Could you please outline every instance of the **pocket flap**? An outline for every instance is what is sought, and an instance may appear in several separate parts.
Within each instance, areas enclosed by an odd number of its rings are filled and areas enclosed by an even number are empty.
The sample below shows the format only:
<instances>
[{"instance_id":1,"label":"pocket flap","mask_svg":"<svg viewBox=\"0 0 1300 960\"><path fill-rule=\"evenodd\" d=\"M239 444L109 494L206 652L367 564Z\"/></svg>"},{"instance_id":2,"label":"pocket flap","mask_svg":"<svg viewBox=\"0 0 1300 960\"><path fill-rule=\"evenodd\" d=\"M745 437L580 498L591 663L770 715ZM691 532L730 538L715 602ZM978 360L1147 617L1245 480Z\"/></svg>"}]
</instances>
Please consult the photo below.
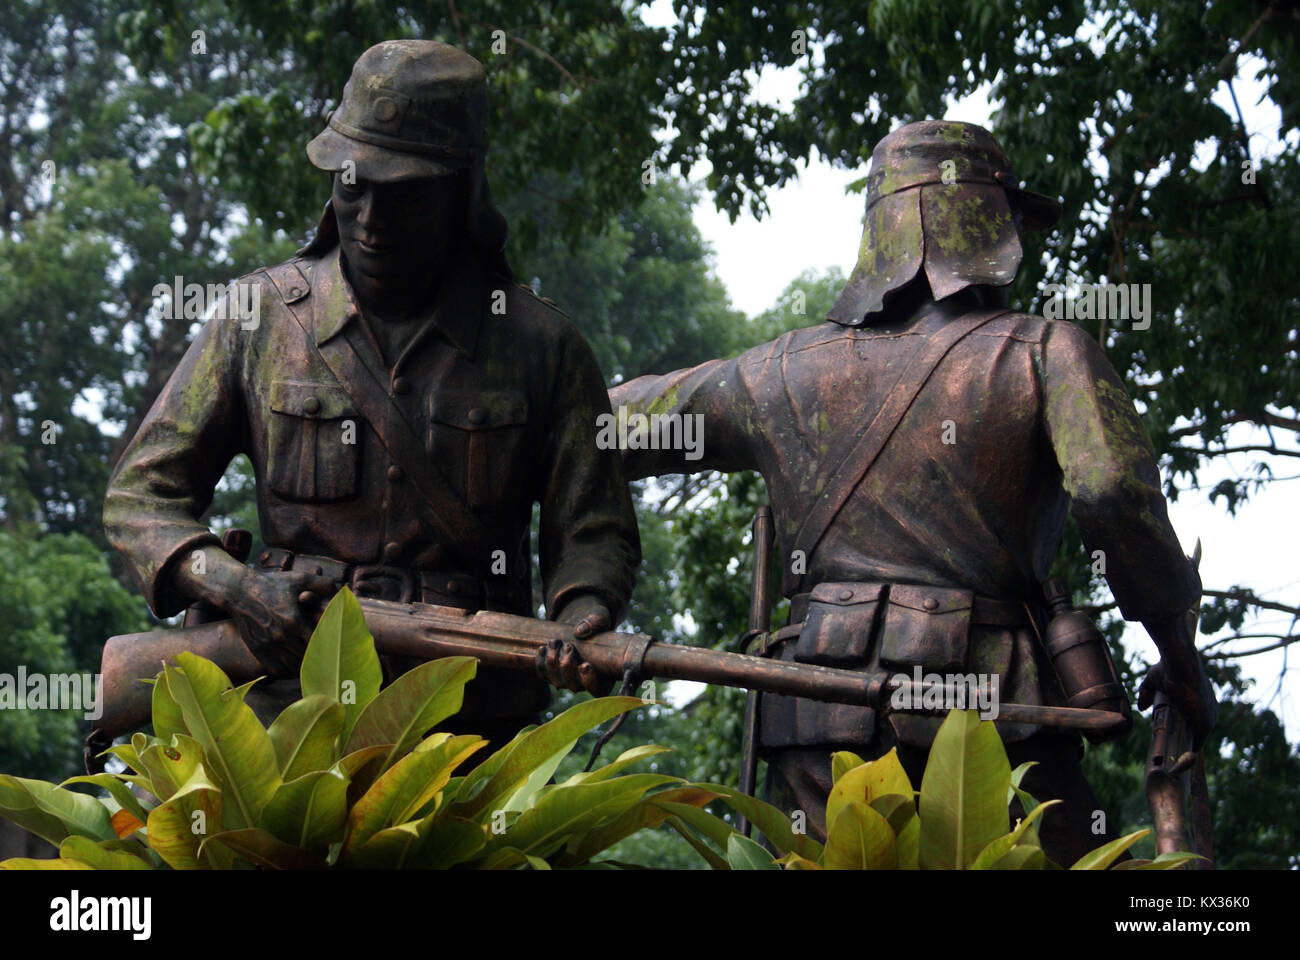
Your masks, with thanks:
<instances>
[{"instance_id":1,"label":"pocket flap","mask_svg":"<svg viewBox=\"0 0 1300 960\"><path fill-rule=\"evenodd\" d=\"M844 606L849 606L878 600L885 585L880 583L823 582L815 586L809 597L810 603L818 602Z\"/></svg>"},{"instance_id":2,"label":"pocket flap","mask_svg":"<svg viewBox=\"0 0 1300 960\"><path fill-rule=\"evenodd\" d=\"M526 397L519 391L442 391L430 397L430 416L434 421L466 430L482 430L525 425L528 412Z\"/></svg>"},{"instance_id":3,"label":"pocket flap","mask_svg":"<svg viewBox=\"0 0 1300 960\"><path fill-rule=\"evenodd\" d=\"M332 419L357 416L357 407L348 392L337 384L325 384L309 382L273 381L270 386L269 395L270 408L274 412L309 418Z\"/></svg>"},{"instance_id":4,"label":"pocket flap","mask_svg":"<svg viewBox=\"0 0 1300 960\"><path fill-rule=\"evenodd\" d=\"M889 596L890 603L922 612L937 615L972 609L973 591L968 590L909 585L893 584Z\"/></svg>"}]
</instances>

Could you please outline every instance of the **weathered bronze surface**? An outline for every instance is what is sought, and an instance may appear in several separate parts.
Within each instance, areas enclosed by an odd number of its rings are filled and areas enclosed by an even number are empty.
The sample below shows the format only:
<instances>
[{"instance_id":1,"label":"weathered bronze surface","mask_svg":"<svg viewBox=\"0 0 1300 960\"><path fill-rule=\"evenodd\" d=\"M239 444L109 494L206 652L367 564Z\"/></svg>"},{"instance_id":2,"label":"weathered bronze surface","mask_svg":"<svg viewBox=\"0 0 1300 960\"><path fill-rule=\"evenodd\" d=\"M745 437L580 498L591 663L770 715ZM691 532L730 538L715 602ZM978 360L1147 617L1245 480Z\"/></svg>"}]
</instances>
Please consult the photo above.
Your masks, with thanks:
<instances>
[{"instance_id":1,"label":"weathered bronze surface","mask_svg":"<svg viewBox=\"0 0 1300 960\"><path fill-rule=\"evenodd\" d=\"M885 709L892 692L883 678L858 672L657 642L647 635L609 631L585 639L581 647L586 662L605 676L618 676L630 669L642 676L701 682ZM474 656L483 667L525 672L532 669L541 651L572 636L568 627L513 614L366 598L359 601L379 653L425 660L450 656ZM261 664L250 654L231 621L219 621L180 630L162 630L111 638L105 645L101 671L115 694L108 699L98 728L101 738L119 735L147 721L151 706L151 688L139 681L155 677L160 663L187 649L216 663L236 686L262 676ZM1107 711L1002 703L1001 710L1006 722L1026 721L1101 733L1125 719ZM917 712L942 713L947 709L916 706Z\"/></svg>"},{"instance_id":2,"label":"weathered bronze surface","mask_svg":"<svg viewBox=\"0 0 1300 960\"><path fill-rule=\"evenodd\" d=\"M1144 622L1164 657L1157 679L1193 720L1198 744L1213 723L1216 706L1183 622L1200 597L1200 581L1169 523L1150 442L1123 384L1095 339L1073 324L1000 309L1021 260L1019 230L1048 225L1056 216L1056 202L1020 191L1009 164L989 132L967 124L930 122L903 127L876 146L869 182L866 225L858 264L826 323L793 331L735 357L623 384L610 392L615 413L703 416L703 456L688 461L681 449L626 449L629 478L704 470L757 470L766 480L793 620L775 654L783 661L802 659L875 673L923 668L998 677L1002 700L1059 706L1065 700L1040 639L1045 625L1041 586L1060 544L1067 509L1073 513L1089 551L1103 552L1106 577L1125 618ZM878 756L896 744L910 773L917 776L938 721L845 706L767 695L761 719L761 742L769 763L768 798L787 809L802 808L820 833L834 748ZM1090 819L1097 803L1081 774L1079 740L1027 724L999 727L1013 762L1040 760L1024 784L1034 796L1066 799L1065 812L1048 813L1042 834L1047 854L1064 863L1098 844ZM851 450L902 408L873 461L849 464ZM919 359L958 324L970 326L930 371ZM827 516L824 529L806 529L816 515Z\"/></svg>"},{"instance_id":3,"label":"weathered bronze surface","mask_svg":"<svg viewBox=\"0 0 1300 960\"><path fill-rule=\"evenodd\" d=\"M582 635L612 627L626 606L640 552L634 516L616 451L597 449L592 424L609 407L602 376L588 344L561 312L513 281L504 253L505 223L492 205L484 176L486 83L478 61L445 44L407 40L382 43L363 53L325 130L307 149L314 165L333 174L333 192L315 239L291 261L257 271L237 282L257 287L261 316L207 321L115 467L103 512L109 539L129 560L155 613L167 617L198 601L230 616L266 671L290 676L324 599L347 582L360 595L533 615L529 526L533 503L541 504L539 554L547 611ZM264 549L251 570L227 554L200 518L231 458L243 452L252 462ZM492 721L502 734L532 719L549 698L546 685L532 673L486 669L470 688L461 722ZM390 656L384 664L391 676L411 664Z\"/></svg>"}]
</instances>

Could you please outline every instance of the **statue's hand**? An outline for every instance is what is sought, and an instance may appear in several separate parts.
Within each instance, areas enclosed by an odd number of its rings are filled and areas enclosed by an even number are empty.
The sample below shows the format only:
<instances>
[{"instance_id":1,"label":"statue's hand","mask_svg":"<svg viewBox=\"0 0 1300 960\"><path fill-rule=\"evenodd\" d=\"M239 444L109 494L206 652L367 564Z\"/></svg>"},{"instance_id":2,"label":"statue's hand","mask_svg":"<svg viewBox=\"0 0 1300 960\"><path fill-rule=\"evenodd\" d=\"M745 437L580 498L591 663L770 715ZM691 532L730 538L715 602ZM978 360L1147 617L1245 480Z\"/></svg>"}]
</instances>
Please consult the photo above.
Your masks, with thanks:
<instances>
[{"instance_id":1,"label":"statue's hand","mask_svg":"<svg viewBox=\"0 0 1300 960\"><path fill-rule=\"evenodd\" d=\"M335 593L335 584L326 577L302 571L248 572L241 580L237 593L227 599L224 608L239 629L250 651L273 676L292 676L296 674L315 623L326 601Z\"/></svg>"},{"instance_id":2,"label":"statue's hand","mask_svg":"<svg viewBox=\"0 0 1300 960\"><path fill-rule=\"evenodd\" d=\"M538 650L536 668L540 677L555 686L575 691L587 690L597 696L607 695L612 687L612 680L601 675L581 655L580 642L556 640L550 641ZM578 640L609 630L612 619L609 609L599 597L591 594L579 594L571 599L560 612L557 621L573 627L574 637Z\"/></svg>"},{"instance_id":3,"label":"statue's hand","mask_svg":"<svg viewBox=\"0 0 1300 960\"><path fill-rule=\"evenodd\" d=\"M1191 726L1193 735L1193 751L1199 751L1217 720L1218 703L1208 679L1197 657L1188 664L1183 657L1176 660L1163 659L1150 670L1139 687L1138 702L1139 709L1145 709L1153 703L1156 693L1163 692L1187 719Z\"/></svg>"}]
</instances>

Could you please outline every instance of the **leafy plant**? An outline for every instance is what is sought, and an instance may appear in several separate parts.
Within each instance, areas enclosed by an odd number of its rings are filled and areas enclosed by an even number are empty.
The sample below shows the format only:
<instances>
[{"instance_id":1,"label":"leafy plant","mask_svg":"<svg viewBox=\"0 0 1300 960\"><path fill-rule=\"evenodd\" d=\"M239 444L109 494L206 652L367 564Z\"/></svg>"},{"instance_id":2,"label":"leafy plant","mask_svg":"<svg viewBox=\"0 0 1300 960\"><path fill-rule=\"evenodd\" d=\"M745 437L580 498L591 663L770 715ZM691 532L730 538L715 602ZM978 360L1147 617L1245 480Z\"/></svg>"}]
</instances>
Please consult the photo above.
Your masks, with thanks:
<instances>
[{"instance_id":1,"label":"leafy plant","mask_svg":"<svg viewBox=\"0 0 1300 960\"><path fill-rule=\"evenodd\" d=\"M356 598L345 588L330 602L311 639L300 670L303 695L265 729L243 699L252 683L235 688L215 663L182 652L153 680L153 735L139 734L107 751L125 764L129 772L74 777L60 784L0 775L0 815L59 847L59 857L50 860L10 859L0 864L7 869L220 869L255 866L280 869L361 868L520 868L580 867L636 831L686 817L717 835L731 828L699 808L721 794L674 777L621 771L666 749L637 746L600 769L548 784L560 761L589 729L644 704L638 697L610 697L580 702L544 725L527 728L464 776L456 771L487 742L476 736L426 732L460 710L465 684L475 675L475 659L456 656L424 663L381 690L379 660ZM109 796L95 797L70 789L80 784L102 788Z\"/></svg>"},{"instance_id":2,"label":"leafy plant","mask_svg":"<svg viewBox=\"0 0 1300 960\"><path fill-rule=\"evenodd\" d=\"M870 763L847 751L832 754L833 786L826 805L827 841L824 845L793 831L789 817L777 808L723 786L704 785L723 795L723 800L748 818L781 856L774 858L756 843L736 833L714 835L729 867L736 869L1061 869L1047 858L1039 844L1037 823L1044 811L1060 800L1039 803L1019 786L1031 762L1011 770L1002 742L991 721L980 721L975 710L949 712L933 743L918 795L893 750ZM1110 867L1129 847L1151 831L1141 830L1112 841L1081 857L1070 870L1101 870ZM1173 869L1199 857L1193 853L1181 852L1161 855L1154 860L1130 860L1115 864L1115 869ZM1028 813L1009 830L1008 806L1017 796Z\"/></svg>"}]
</instances>

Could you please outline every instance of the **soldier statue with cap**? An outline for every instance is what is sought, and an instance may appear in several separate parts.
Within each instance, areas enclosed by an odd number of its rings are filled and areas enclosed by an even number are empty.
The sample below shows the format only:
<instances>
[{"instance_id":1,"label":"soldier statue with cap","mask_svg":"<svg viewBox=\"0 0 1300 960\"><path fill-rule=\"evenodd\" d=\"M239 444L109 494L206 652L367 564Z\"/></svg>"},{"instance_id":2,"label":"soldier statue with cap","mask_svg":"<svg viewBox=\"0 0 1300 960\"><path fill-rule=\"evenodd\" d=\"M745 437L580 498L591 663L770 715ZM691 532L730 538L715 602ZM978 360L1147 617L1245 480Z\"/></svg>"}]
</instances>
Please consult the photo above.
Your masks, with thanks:
<instances>
[{"instance_id":1,"label":"soldier statue with cap","mask_svg":"<svg viewBox=\"0 0 1300 960\"><path fill-rule=\"evenodd\" d=\"M165 618L199 602L234 620L249 647L275 676L292 674L324 601L345 584L364 596L533 615L530 526L533 504L540 503L539 558L547 612L585 638L620 620L640 557L634 514L616 451L597 449L593 424L610 407L592 350L564 314L514 282L504 254L506 223L492 203L484 173L486 86L482 64L454 47L430 41L398 40L378 44L361 55L325 128L306 148L313 165L332 174L332 192L314 239L290 261L257 271L238 282L259 286L261 310L257 321L210 319L197 336L117 463L108 487L103 515L110 540L128 559L155 614ZM498 741L508 740L548 703L548 685L531 673L484 669L468 689L458 725ZM264 547L250 568L228 554L201 518L230 460L242 452L252 463ZM567 643L552 653L548 678L571 686L600 685ZM412 665L384 658L389 677Z\"/></svg>"},{"instance_id":2,"label":"soldier statue with cap","mask_svg":"<svg viewBox=\"0 0 1300 960\"><path fill-rule=\"evenodd\" d=\"M757 470L767 483L791 617L773 636L764 653L783 659L884 673L997 678L1002 700L1064 706L1076 677L1060 677L1045 647L1044 583L1070 510L1090 551L1104 551L1106 578L1126 619L1143 622L1163 656L1141 694L1163 691L1190 717L1199 748L1218 710L1196 652L1187 612L1199 602L1200 582L1169 521L1152 448L1131 399L1098 343L1079 326L1009 310L1007 291L1022 261L1021 231L1048 228L1060 214L1057 201L1020 189L1005 155L988 131L968 123L930 121L903 126L876 145L868 178L865 225L857 266L825 321L728 358L668 374L638 378L611 390L612 406L634 413L703 414L703 456L665 449L624 450L628 478L703 470ZM767 797L787 811L804 810L814 834L822 837L833 750L846 749L874 758L894 747L917 785L939 719L779 696L763 696L758 741L768 764ZM1066 864L1099 845L1097 803L1081 769L1082 742L1074 732L998 722L1012 765L1037 760L1021 784L1032 796L1066 801L1045 814L1040 836L1047 856ZM1102 644L1109 673L1095 689L1128 702Z\"/></svg>"}]
</instances>

